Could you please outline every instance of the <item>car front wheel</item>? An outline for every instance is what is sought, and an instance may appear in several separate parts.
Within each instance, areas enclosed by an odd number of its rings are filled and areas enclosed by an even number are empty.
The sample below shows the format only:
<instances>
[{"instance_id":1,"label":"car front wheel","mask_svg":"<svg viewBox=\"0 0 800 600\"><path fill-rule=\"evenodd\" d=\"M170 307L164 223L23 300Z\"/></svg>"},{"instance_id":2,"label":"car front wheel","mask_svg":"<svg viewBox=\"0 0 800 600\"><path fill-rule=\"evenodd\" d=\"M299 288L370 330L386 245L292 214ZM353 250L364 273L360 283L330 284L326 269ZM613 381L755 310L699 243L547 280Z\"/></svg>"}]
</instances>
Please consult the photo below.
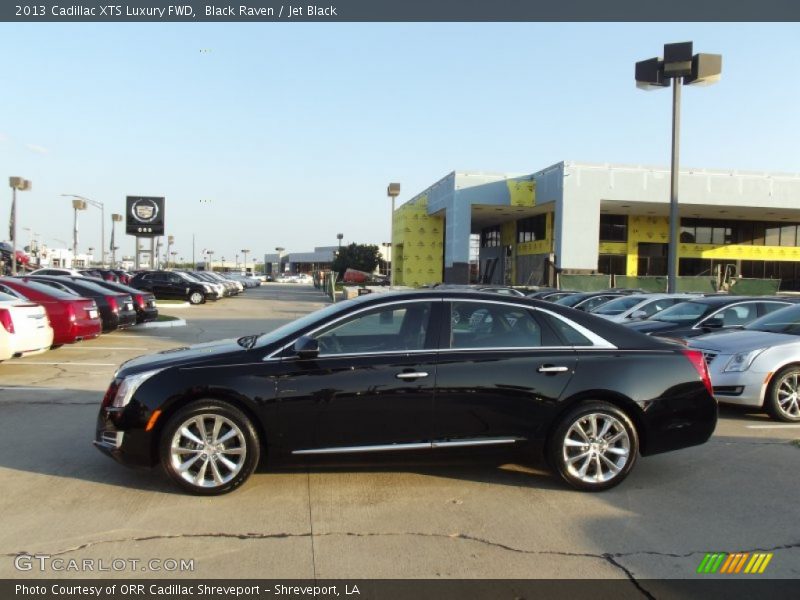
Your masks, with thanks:
<instances>
[{"instance_id":1,"label":"car front wheel","mask_svg":"<svg viewBox=\"0 0 800 600\"><path fill-rule=\"evenodd\" d=\"M189 298L189 302L194 305L197 305L203 303L204 297L202 293L195 291L190 294Z\"/></svg>"},{"instance_id":2,"label":"car front wheel","mask_svg":"<svg viewBox=\"0 0 800 600\"><path fill-rule=\"evenodd\" d=\"M178 411L168 422L161 435L161 463L169 477L185 490L198 495L217 495L227 493L235 489L248 479L257 466L260 458L260 446L257 432L249 418L237 408L225 402L208 400L193 402Z\"/></svg>"},{"instance_id":3,"label":"car front wheel","mask_svg":"<svg viewBox=\"0 0 800 600\"><path fill-rule=\"evenodd\" d=\"M766 402L766 409L770 416L777 420L788 422L800 422L800 367L793 366L780 371L773 379L769 387Z\"/></svg>"},{"instance_id":4,"label":"car front wheel","mask_svg":"<svg viewBox=\"0 0 800 600\"><path fill-rule=\"evenodd\" d=\"M581 404L567 414L559 423L550 439L547 450L549 463L570 486L583 491L602 491L618 485L632 470L638 454L638 438L636 430L628 416L615 406L606 402L596 401Z\"/></svg>"}]
</instances>

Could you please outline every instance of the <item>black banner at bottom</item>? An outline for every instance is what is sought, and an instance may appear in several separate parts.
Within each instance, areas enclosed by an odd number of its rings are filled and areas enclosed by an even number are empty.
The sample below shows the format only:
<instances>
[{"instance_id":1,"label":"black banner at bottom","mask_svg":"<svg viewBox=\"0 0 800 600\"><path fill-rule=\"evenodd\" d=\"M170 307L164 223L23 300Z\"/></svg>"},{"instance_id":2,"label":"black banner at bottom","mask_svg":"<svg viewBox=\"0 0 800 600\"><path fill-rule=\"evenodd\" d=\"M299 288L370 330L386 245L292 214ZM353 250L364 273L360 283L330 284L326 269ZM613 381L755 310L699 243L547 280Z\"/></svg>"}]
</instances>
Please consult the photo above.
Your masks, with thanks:
<instances>
[{"instance_id":1,"label":"black banner at bottom","mask_svg":"<svg viewBox=\"0 0 800 600\"><path fill-rule=\"evenodd\" d=\"M485 600L553 600L590 598L596 600L699 598L706 600L732 600L768 597L772 600L797 598L798 580L789 580L730 577L674 580L636 580L632 579L598 580L368 580L361 579L299 580L96 580L43 579L37 580L0 580L0 597L4 600L85 600L91 598L102 600L126 600L135 599L184 600L194 598L209 600L250 600L272 598L295 600L319 599L330 600L337 598L353 600Z\"/></svg>"}]
</instances>

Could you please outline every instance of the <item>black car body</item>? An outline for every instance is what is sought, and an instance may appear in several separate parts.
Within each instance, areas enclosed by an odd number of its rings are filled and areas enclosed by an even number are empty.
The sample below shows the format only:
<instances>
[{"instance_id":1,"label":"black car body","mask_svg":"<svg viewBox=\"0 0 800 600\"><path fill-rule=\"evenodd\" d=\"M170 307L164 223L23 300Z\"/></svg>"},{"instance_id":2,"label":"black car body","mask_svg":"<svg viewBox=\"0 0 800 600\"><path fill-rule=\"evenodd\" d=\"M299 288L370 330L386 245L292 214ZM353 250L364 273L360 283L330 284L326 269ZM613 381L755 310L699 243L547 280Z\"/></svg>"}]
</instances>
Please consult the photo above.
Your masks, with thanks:
<instances>
[{"instance_id":1,"label":"black car body","mask_svg":"<svg viewBox=\"0 0 800 600\"><path fill-rule=\"evenodd\" d=\"M91 298L95 300L102 323L104 333L129 327L135 324L137 317L132 296L128 293L116 291L102 286L103 282L81 276L58 276L32 275L29 278L63 290L70 291L84 297Z\"/></svg>"},{"instance_id":2,"label":"black car body","mask_svg":"<svg viewBox=\"0 0 800 600\"><path fill-rule=\"evenodd\" d=\"M691 299L659 312L650 319L624 323L625 327L647 335L683 340L717 331L740 327L760 317L790 305L795 302L787 298L716 295Z\"/></svg>"},{"instance_id":3,"label":"black car body","mask_svg":"<svg viewBox=\"0 0 800 600\"><path fill-rule=\"evenodd\" d=\"M197 280L181 272L165 271L146 271L135 274L130 280L129 285L134 288L152 293L158 299L184 299L193 304L200 304L209 300L217 300L219 296L211 285Z\"/></svg>"},{"instance_id":4,"label":"black car body","mask_svg":"<svg viewBox=\"0 0 800 600\"><path fill-rule=\"evenodd\" d=\"M343 460L404 451L413 457L497 454L526 461L543 450L552 466L571 486L596 491L615 485L629 472L638 454L647 455L704 443L714 431L717 409L701 353L639 334L593 316L540 301L463 291L421 290L370 295L329 306L269 333L180 348L130 360L120 367L102 402L96 429L95 446L126 465L151 466L161 463L174 481L192 493L215 494L233 490L249 476L264 453L274 463L339 458Z\"/></svg>"},{"instance_id":5,"label":"black car body","mask_svg":"<svg viewBox=\"0 0 800 600\"><path fill-rule=\"evenodd\" d=\"M156 297L151 293L147 292L119 283L107 281L99 281L95 283L107 289L120 293L132 296L134 308L136 312L136 323L142 323L156 320L158 316L158 310L156 306Z\"/></svg>"}]
</instances>

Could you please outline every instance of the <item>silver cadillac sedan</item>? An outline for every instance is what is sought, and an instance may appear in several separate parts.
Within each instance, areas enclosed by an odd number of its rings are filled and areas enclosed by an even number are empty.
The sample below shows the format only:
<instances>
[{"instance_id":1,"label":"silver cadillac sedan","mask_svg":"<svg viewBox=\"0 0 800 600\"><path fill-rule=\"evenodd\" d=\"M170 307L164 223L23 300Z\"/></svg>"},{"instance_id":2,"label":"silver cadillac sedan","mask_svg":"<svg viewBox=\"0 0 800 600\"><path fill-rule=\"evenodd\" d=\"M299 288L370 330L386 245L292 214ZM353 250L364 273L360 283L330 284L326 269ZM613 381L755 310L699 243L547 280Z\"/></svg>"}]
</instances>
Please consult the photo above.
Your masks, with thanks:
<instances>
[{"instance_id":1,"label":"silver cadillac sedan","mask_svg":"<svg viewBox=\"0 0 800 600\"><path fill-rule=\"evenodd\" d=\"M719 402L762 408L773 418L781 421L800 422L800 305L793 305L757 319L739 329L704 335L689 340L688 346L702 351L707 362L715 396Z\"/></svg>"}]
</instances>

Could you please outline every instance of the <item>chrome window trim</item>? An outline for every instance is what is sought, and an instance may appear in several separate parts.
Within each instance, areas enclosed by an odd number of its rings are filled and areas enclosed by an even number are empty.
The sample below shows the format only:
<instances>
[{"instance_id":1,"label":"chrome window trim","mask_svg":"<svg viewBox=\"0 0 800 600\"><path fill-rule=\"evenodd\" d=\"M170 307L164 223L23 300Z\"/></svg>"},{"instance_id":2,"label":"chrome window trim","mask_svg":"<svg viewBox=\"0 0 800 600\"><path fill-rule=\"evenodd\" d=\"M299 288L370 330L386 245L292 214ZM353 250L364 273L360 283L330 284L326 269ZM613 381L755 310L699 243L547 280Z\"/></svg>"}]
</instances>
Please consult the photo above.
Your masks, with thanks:
<instances>
[{"instance_id":1,"label":"chrome window trim","mask_svg":"<svg viewBox=\"0 0 800 600\"><path fill-rule=\"evenodd\" d=\"M493 439L482 439L447 441L441 441L395 444L319 448L296 450L292 451L293 455L360 453L394 451L428 449L454 447L463 447L508 444L523 440L520 438L495 438Z\"/></svg>"},{"instance_id":2,"label":"chrome window trim","mask_svg":"<svg viewBox=\"0 0 800 600\"><path fill-rule=\"evenodd\" d=\"M419 298L391 301L381 304L367 306L341 316L303 334L308 336L348 318L378 307L386 307L394 305L424 302L443 302L445 298L439 297L432 298ZM323 355L319 358L351 356L364 354L415 353L423 351L421 350L405 350L401 351L388 351L377 353L353 353L347 354ZM278 355L291 346L302 336L300 336L276 350L262 360L280 358ZM428 349L424 352L435 352L437 349Z\"/></svg>"}]
</instances>

